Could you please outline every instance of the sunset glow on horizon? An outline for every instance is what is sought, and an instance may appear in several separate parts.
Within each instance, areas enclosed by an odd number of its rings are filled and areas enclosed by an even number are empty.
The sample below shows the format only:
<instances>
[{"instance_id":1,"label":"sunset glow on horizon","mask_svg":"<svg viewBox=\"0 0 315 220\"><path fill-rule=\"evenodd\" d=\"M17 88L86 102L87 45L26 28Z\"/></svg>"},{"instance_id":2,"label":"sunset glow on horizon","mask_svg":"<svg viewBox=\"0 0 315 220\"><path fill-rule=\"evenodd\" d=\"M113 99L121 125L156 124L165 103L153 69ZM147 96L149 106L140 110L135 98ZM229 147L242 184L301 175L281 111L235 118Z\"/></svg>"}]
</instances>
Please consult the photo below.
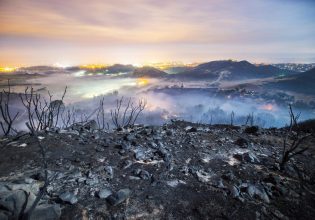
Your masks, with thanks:
<instances>
[{"instance_id":1,"label":"sunset glow on horizon","mask_svg":"<svg viewBox=\"0 0 315 220\"><path fill-rule=\"evenodd\" d=\"M197 0L170 1L142 0L136 1L120 0L96 1L70 0L65 1L57 0L46 1L34 0L27 1L20 0L0 0L0 7L1 11L0 18L1 23L0 34L0 66L52 65L56 63L65 63L69 65L82 65L88 63L139 63L176 61L189 62L201 62L218 59L245 59L255 62L315 62L314 18L315 8L314 1L305 0L299 1L287 0L245 0L241 2L230 0Z\"/></svg>"}]
</instances>

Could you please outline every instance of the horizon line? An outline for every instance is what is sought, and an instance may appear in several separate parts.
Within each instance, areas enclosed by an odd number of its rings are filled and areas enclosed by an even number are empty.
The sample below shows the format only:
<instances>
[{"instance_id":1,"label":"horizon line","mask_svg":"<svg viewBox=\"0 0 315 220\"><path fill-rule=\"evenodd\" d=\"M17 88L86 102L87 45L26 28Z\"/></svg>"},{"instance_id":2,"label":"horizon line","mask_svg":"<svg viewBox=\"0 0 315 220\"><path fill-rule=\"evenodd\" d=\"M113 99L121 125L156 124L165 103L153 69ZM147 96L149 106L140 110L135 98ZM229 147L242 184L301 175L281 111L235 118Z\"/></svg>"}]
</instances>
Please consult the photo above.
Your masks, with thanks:
<instances>
[{"instance_id":1,"label":"horizon line","mask_svg":"<svg viewBox=\"0 0 315 220\"><path fill-rule=\"evenodd\" d=\"M122 65L131 65L135 67L141 67L160 64L169 65L179 66L181 65L185 66L192 65L197 65L205 63L213 62L218 61L228 61L239 62L246 61L252 64L257 65L262 65L285 64L305 64L303 65L311 64L315 64L315 61L310 62L304 61L290 61L284 62L278 61L280 62L251 61L247 59L235 59L229 58L231 59L211 59L203 61L194 61L186 62L177 60L161 61L154 61L148 62L150 61L138 62L101 62L97 61L97 62L75 63L72 64L65 62L43 63L26 65L22 64L23 65L2 65L1 63L0 67L5 68L5 67L10 68L21 68L46 66L47 67L67 68L76 67L82 67L86 66L93 65L111 66L119 64Z\"/></svg>"}]
</instances>

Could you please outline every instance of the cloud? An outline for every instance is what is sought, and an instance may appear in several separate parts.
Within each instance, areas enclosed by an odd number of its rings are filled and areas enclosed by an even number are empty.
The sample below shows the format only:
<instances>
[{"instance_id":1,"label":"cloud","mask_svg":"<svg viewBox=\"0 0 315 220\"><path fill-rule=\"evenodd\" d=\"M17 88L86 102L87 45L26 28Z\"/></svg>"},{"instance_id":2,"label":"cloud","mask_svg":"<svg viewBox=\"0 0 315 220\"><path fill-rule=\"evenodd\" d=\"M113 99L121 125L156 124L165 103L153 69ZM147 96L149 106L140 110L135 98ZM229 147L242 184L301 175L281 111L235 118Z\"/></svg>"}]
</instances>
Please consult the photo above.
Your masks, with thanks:
<instances>
[{"instance_id":1,"label":"cloud","mask_svg":"<svg viewBox=\"0 0 315 220\"><path fill-rule=\"evenodd\" d=\"M100 48L98 54L105 50L110 54L130 48L133 52L135 47L143 51L137 52L147 54L153 49L162 48L155 53L161 53L162 49L172 47L185 49L186 53L202 48L199 53L208 54L208 58L215 53L210 53L208 48L217 47L222 48L215 52L228 52L227 47L234 47L251 46L253 51L257 51L260 45L270 44L275 49L274 45L279 44L279 49L286 45L286 47L303 48L314 48L315 43L313 38L315 31L312 27L315 19L312 15L314 11L310 1L303 1L300 5L293 1L284 4L283 0L272 1L246 0L241 3L230 0L184 0L180 1L154 0L139 0L135 1L121 0L110 0L106 1L96 0L91 1L79 0L52 0L48 1L32 0L26 2L22 0L2 0L0 4L1 12L0 46L6 48L10 47L15 51L19 50L18 46L32 53L31 48L42 53L50 53L50 46L65 48L63 53L68 53L74 57L83 55L74 53L78 47L86 49L88 54L96 48ZM181 59L181 53L177 53L173 59ZM34 64L39 56L34 54ZM100 55L110 60L110 55ZM3 59L5 55L1 55L0 64ZM230 52L230 57L236 55ZM199 59L191 56L192 60ZM4 45L3 41L10 43Z\"/></svg>"}]
</instances>

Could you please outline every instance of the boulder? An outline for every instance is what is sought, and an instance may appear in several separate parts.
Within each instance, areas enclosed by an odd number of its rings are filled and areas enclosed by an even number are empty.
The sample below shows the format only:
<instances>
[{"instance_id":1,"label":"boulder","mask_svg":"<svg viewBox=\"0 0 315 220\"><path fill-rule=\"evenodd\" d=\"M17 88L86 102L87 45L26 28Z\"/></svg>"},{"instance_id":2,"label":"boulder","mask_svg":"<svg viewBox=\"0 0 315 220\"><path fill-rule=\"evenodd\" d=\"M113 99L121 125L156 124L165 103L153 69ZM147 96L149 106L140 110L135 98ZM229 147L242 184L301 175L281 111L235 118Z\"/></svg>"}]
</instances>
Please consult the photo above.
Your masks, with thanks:
<instances>
[{"instance_id":1,"label":"boulder","mask_svg":"<svg viewBox=\"0 0 315 220\"><path fill-rule=\"evenodd\" d=\"M148 171L140 169L136 169L134 172L135 176L136 175L142 179L146 180L151 179L151 175Z\"/></svg>"},{"instance_id":2,"label":"boulder","mask_svg":"<svg viewBox=\"0 0 315 220\"><path fill-rule=\"evenodd\" d=\"M64 202L71 203L69 204L74 204L78 202L78 200L74 193L72 193L68 191L66 192L65 192L59 195L59 198Z\"/></svg>"},{"instance_id":3,"label":"boulder","mask_svg":"<svg viewBox=\"0 0 315 220\"><path fill-rule=\"evenodd\" d=\"M131 194L131 190L127 188L120 190L114 194L113 194L108 197L107 196L107 201L108 201L110 205L115 206L120 204L126 200L130 195Z\"/></svg>"},{"instance_id":4,"label":"boulder","mask_svg":"<svg viewBox=\"0 0 315 220\"><path fill-rule=\"evenodd\" d=\"M39 189L38 185L34 181L29 181L28 177L27 181L23 180L23 182L30 182L32 184L18 184L8 183L0 184L0 219L18 219L19 216L25 205L24 214L28 211L35 201L36 197L35 194L37 194ZM50 204L44 203L41 200L31 214L29 218L30 220L59 219L61 212L60 206L56 204Z\"/></svg>"},{"instance_id":5,"label":"boulder","mask_svg":"<svg viewBox=\"0 0 315 220\"><path fill-rule=\"evenodd\" d=\"M47 219L52 220L56 220L60 218L61 214L61 209L59 204L41 204L36 207L36 208L32 213L30 219L31 220L45 220Z\"/></svg>"},{"instance_id":6,"label":"boulder","mask_svg":"<svg viewBox=\"0 0 315 220\"><path fill-rule=\"evenodd\" d=\"M248 141L244 138L238 138L234 143L239 146L242 147L247 147L248 145Z\"/></svg>"},{"instance_id":7,"label":"boulder","mask_svg":"<svg viewBox=\"0 0 315 220\"><path fill-rule=\"evenodd\" d=\"M197 129L196 128L191 126L187 126L187 128L186 126L184 130L187 132L197 132Z\"/></svg>"},{"instance_id":8,"label":"boulder","mask_svg":"<svg viewBox=\"0 0 315 220\"><path fill-rule=\"evenodd\" d=\"M98 191L97 196L102 199L106 199L107 198L111 195L112 195L112 191L108 189L102 189Z\"/></svg>"},{"instance_id":9,"label":"boulder","mask_svg":"<svg viewBox=\"0 0 315 220\"><path fill-rule=\"evenodd\" d=\"M244 131L244 133L251 134L256 134L258 132L259 128L258 126L248 126L250 127L246 127Z\"/></svg>"},{"instance_id":10,"label":"boulder","mask_svg":"<svg viewBox=\"0 0 315 220\"><path fill-rule=\"evenodd\" d=\"M135 152L135 156L136 160L145 160L146 158L145 151L144 151L141 149L136 149Z\"/></svg>"},{"instance_id":11,"label":"boulder","mask_svg":"<svg viewBox=\"0 0 315 220\"><path fill-rule=\"evenodd\" d=\"M114 176L114 172L112 166L105 166L104 170L105 170L107 180L108 179L112 179Z\"/></svg>"},{"instance_id":12,"label":"boulder","mask_svg":"<svg viewBox=\"0 0 315 220\"><path fill-rule=\"evenodd\" d=\"M270 203L270 200L267 194L263 188L264 187L257 186L252 184L247 187L247 193L248 193L250 197L254 198L255 196L259 198L265 202L268 203Z\"/></svg>"}]
</instances>

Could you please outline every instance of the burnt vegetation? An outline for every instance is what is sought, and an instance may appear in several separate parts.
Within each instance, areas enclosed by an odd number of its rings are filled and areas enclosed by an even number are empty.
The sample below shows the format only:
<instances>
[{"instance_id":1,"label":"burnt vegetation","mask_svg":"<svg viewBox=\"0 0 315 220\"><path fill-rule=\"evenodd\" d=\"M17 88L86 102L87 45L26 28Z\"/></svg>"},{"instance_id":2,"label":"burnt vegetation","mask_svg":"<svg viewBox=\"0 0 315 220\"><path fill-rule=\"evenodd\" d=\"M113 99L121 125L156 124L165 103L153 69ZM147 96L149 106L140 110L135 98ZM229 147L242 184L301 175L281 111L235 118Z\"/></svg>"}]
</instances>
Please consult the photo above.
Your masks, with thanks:
<instances>
[{"instance_id":1,"label":"burnt vegetation","mask_svg":"<svg viewBox=\"0 0 315 220\"><path fill-rule=\"evenodd\" d=\"M52 100L53 96L48 91L48 96L49 96L48 100L44 98L41 94L35 92L33 87L27 87L24 92L24 94L20 94L20 99L26 110L28 119L26 123L27 128L29 129L32 134L39 131L48 129L53 127L57 127L59 122L60 118L61 109L64 109L64 105L63 101L67 90L67 86L65 89L61 99L59 100Z\"/></svg>"},{"instance_id":2,"label":"burnt vegetation","mask_svg":"<svg viewBox=\"0 0 315 220\"><path fill-rule=\"evenodd\" d=\"M147 104L145 100L140 100L135 104L130 98L126 101L123 96L122 98L116 101L116 108L110 111L112 121L116 129L120 129L132 126L134 125L141 112L145 109L146 105Z\"/></svg>"},{"instance_id":3,"label":"burnt vegetation","mask_svg":"<svg viewBox=\"0 0 315 220\"><path fill-rule=\"evenodd\" d=\"M306 141L312 134L305 134L300 127L298 121L300 117L300 113L296 114L293 110L291 105L289 105L289 108L290 122L289 126L284 129L286 129L286 133L284 137L283 143L281 160L279 166L280 164L280 170L284 170L286 164L294 157L298 155L303 153L309 149L309 146L305 146L304 144Z\"/></svg>"},{"instance_id":4,"label":"burnt vegetation","mask_svg":"<svg viewBox=\"0 0 315 220\"><path fill-rule=\"evenodd\" d=\"M1 112L0 124L3 134L6 136L13 133L17 133L17 131L14 127L14 123L18 117L20 113L16 111L15 115L11 110L10 106L11 98L11 87L9 79L7 88L8 87L7 91L3 89L0 93L0 114Z\"/></svg>"},{"instance_id":5,"label":"burnt vegetation","mask_svg":"<svg viewBox=\"0 0 315 220\"><path fill-rule=\"evenodd\" d=\"M21 121L23 121L30 133L34 133L54 128L56 129L67 128L78 123L86 123L92 120L96 122L99 130L110 130L111 127L115 129L121 129L133 126L136 122L139 116L145 109L147 104L145 100L143 99L136 101L122 97L115 101L115 107L112 109L106 109L105 102L105 98L101 96L98 107L89 112L80 112L72 106L65 106L64 101L67 91L67 86L65 89L60 99L54 99L53 95L48 90L47 95L40 94L32 87L26 87L23 93L13 94L18 96L25 111L14 110L11 98L12 94L10 82L8 80L7 90L3 89L0 93L0 124L3 136L13 135L18 133L18 129L16 127L16 123L20 117Z\"/></svg>"},{"instance_id":6,"label":"burnt vegetation","mask_svg":"<svg viewBox=\"0 0 315 220\"><path fill-rule=\"evenodd\" d=\"M291 197L304 204L301 198L305 196L307 202L314 200L302 194L311 193L306 184L302 188L288 167L302 166L294 160L312 148L308 140L312 138L312 121L303 124L299 123L300 114L295 114L291 104L289 108L290 123L287 127L279 129L264 129L255 125L255 118L253 113L244 118L242 126L235 126L235 111L231 112L225 125L212 125L212 115L209 116L210 124L198 124L175 120L162 126L147 126L135 124L148 105L145 99L136 100L122 97L116 100L113 108L108 110L104 97L100 98L97 107L88 113L79 111L72 106L66 106L64 101L67 93L67 86L58 100L50 92L45 96L39 93L32 87L28 87L18 96L24 111L12 113L11 88L8 81L8 89L1 92L0 97L1 128L5 138L4 144L21 147L15 143L25 141L32 150L37 149L37 167L41 175L41 185L33 200L30 192L25 191L25 200L15 219L34 219L43 200L49 198L49 205L60 204L64 207L76 210L80 206L71 206L79 201L87 207L94 206L88 212L94 217L114 215L118 213L121 218L134 217L128 207L133 205L139 209L136 213L143 211L138 207L144 207L154 198L157 204L168 204L169 207L156 206L155 210L159 218L168 218L163 213L172 213L179 219L191 215L195 218L222 217L227 219L240 218L252 219L253 215L241 212L244 204L267 219L276 217L281 219L287 219L278 209L289 215L286 208L281 206ZM20 116L25 116L28 133L23 137L17 135L16 123ZM299 180L311 179L313 175L309 170L298 171ZM100 202L94 196L100 199L106 199L108 207L96 209ZM299 190L300 194L290 194L292 185ZM315 212L313 207L307 207L307 212L304 217ZM177 200L183 200L181 204L188 204L184 208L177 204ZM276 142L268 140L270 136L283 142ZM114 187L110 190L101 188L112 184ZM214 198L215 204L209 205L209 198ZM208 211L195 213L201 207ZM128 203L129 196L133 196L133 203ZM130 188L140 194L132 195ZM225 208L225 213L221 216L221 208ZM63 215L73 216L64 210ZM86 212L79 209L78 213L82 215ZM126 203L125 207L121 209L120 203ZM56 212L52 219L62 214ZM300 213L294 213L294 218ZM61 212L60 208L53 207Z\"/></svg>"}]
</instances>

